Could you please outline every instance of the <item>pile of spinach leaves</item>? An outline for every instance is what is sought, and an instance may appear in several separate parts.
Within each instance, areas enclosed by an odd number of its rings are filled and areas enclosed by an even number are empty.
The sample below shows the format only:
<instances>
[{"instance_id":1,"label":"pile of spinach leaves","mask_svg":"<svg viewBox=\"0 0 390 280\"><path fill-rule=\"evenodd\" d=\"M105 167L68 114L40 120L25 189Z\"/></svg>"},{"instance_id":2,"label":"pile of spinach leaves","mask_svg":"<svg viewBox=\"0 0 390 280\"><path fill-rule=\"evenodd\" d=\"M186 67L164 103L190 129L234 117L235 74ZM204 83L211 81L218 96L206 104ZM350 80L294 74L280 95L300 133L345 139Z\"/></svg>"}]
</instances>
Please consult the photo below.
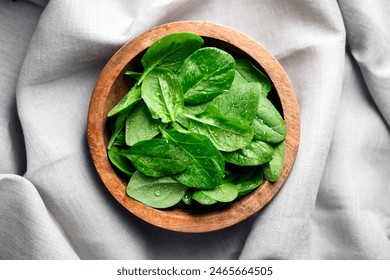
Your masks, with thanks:
<instances>
[{"instance_id":1,"label":"pile of spinach leaves","mask_svg":"<svg viewBox=\"0 0 390 280\"><path fill-rule=\"evenodd\" d=\"M145 204L155 208L168 208L176 205L193 209L201 209L222 206L256 189L264 179L274 182L280 177L284 160L286 128L283 118L267 97L272 85L268 78L246 58L236 59L228 53L215 47L203 47L204 41L199 35L182 32L168 35L158 40L148 48L141 60L143 72L126 71L125 74L136 80L134 86L108 114L109 120L110 137L107 149L109 158L113 165L130 179L126 191L129 196Z\"/></svg>"}]
</instances>

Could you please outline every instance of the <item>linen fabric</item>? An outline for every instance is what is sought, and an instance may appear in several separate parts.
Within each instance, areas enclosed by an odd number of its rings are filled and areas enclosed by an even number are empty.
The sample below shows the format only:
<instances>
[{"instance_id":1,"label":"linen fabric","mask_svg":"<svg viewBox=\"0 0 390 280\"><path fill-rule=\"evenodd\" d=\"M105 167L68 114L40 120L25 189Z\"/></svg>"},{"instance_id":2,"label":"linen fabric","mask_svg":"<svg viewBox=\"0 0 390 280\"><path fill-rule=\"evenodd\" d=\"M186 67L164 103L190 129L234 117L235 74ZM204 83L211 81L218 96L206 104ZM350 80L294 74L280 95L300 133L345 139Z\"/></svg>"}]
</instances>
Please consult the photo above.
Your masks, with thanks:
<instances>
[{"instance_id":1,"label":"linen fabric","mask_svg":"<svg viewBox=\"0 0 390 280\"><path fill-rule=\"evenodd\" d=\"M233 0L172 0L162 1L88 0L16 1L0 0L0 259L390 259L390 17L390 6L386 0L365 1L349 0L331 1ZM193 234L167 231L143 222L120 206L103 186L91 161L86 136L88 105L97 78L110 57L126 42L142 32L158 25L179 20L203 20L225 25L245 33L266 47L278 59L291 81L299 102L301 126L300 148L292 172L276 197L261 211L245 221L226 229L209 233Z\"/></svg>"}]
</instances>

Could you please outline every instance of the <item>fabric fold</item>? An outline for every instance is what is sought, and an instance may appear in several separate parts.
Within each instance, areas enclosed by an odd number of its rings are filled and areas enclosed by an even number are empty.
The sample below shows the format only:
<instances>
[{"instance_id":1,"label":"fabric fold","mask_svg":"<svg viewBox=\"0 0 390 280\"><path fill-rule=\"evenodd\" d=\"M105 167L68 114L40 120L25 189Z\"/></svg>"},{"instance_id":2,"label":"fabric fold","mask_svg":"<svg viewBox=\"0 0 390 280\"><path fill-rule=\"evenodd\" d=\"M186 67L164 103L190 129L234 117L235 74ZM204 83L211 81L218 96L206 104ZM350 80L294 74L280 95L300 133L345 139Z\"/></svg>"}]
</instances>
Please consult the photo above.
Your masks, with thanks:
<instances>
[{"instance_id":1,"label":"fabric fold","mask_svg":"<svg viewBox=\"0 0 390 280\"><path fill-rule=\"evenodd\" d=\"M0 59L1 63L0 70L0 148L0 173L6 173L22 175L26 169L26 164L25 147L23 134L18 116L16 101L16 90L19 72L28 48L30 40L40 16L42 9L35 6L30 3L23 2L13 3L10 1L0 1ZM23 14L23 20L20 20L20 14Z\"/></svg>"},{"instance_id":2,"label":"fabric fold","mask_svg":"<svg viewBox=\"0 0 390 280\"><path fill-rule=\"evenodd\" d=\"M0 99L0 259L390 259L390 168L390 99L388 93L390 89L389 6L385 0L366 3L355 1L301 1L167 0L149 1L59 0L12 1L0 0L0 89L3 93ZM299 102L301 129L300 147L292 172L277 196L261 211L243 222L224 230L199 234L186 234L163 230L138 219L121 206L104 187L91 161L86 136L89 101L96 81L109 58L125 43L141 33L161 24L180 20L205 20L232 27L248 35L266 47L278 60L289 76Z\"/></svg>"},{"instance_id":3,"label":"fabric fold","mask_svg":"<svg viewBox=\"0 0 390 280\"><path fill-rule=\"evenodd\" d=\"M78 258L68 241L53 220L37 190L29 181L20 176L4 174L0 176L0 259L73 259Z\"/></svg>"},{"instance_id":4,"label":"fabric fold","mask_svg":"<svg viewBox=\"0 0 390 280\"><path fill-rule=\"evenodd\" d=\"M318 7L313 3L300 1L299 10L292 1L287 3L293 7L284 6L284 9L296 12L286 19L280 20L279 25L283 24L283 33L288 34L283 37L290 40L287 46L275 45L274 53L281 56L279 60L289 76L297 96L300 108L301 126L300 146L295 164L285 184L275 198L260 214L247 240L240 257L244 259L250 258L267 259L310 259L311 235L309 225L323 170L325 166L333 132L336 115L341 94L345 41L345 34L340 13L335 13L337 6L337 2L329 2ZM293 23L298 20L304 11L308 13L320 13L324 21L320 24L313 25L309 29L318 28L311 32L298 29L299 25ZM300 36L293 36L299 32ZM266 239L260 238L267 235Z\"/></svg>"}]
</instances>

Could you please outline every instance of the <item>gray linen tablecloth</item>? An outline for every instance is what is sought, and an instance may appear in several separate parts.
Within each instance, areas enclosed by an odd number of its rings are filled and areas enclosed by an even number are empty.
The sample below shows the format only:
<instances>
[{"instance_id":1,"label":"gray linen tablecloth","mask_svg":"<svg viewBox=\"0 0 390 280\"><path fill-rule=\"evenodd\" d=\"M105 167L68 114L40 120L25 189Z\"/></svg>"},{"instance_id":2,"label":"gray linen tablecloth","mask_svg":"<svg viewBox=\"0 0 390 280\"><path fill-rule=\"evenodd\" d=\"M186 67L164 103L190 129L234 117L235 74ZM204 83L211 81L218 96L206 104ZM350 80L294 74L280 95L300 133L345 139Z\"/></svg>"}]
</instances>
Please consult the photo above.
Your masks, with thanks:
<instances>
[{"instance_id":1,"label":"gray linen tablecloth","mask_svg":"<svg viewBox=\"0 0 390 280\"><path fill-rule=\"evenodd\" d=\"M360 1L356 0L302 1L267 0L261 1L206 0L138 1L83 0L22 1L0 0L0 259L285 259L390 259L390 3L386 0ZM246 221L224 230L201 234L188 234L166 231L145 223L128 212L113 199L99 179L90 158L86 137L87 114L90 97L97 78L108 59L126 42L135 36L157 25L178 20L204 20L226 25L245 33L261 43L273 53L287 72L297 95L301 116L301 140L297 159L290 176L279 193L266 208Z\"/></svg>"}]
</instances>

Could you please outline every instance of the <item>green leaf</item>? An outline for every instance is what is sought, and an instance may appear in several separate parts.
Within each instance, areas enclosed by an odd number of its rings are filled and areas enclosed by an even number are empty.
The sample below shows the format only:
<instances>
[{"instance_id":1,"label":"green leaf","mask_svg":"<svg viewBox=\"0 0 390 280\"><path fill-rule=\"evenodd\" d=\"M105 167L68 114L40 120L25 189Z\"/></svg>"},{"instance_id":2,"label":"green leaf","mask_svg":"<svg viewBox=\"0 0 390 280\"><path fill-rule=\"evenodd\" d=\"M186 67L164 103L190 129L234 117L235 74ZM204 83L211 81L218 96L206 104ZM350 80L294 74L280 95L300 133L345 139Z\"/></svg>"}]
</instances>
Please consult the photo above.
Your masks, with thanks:
<instances>
[{"instance_id":1,"label":"green leaf","mask_svg":"<svg viewBox=\"0 0 390 280\"><path fill-rule=\"evenodd\" d=\"M189 131L179 123L177 122L173 122L169 124L171 125L173 129L177 130L179 132L184 133L188 133Z\"/></svg>"},{"instance_id":2,"label":"green leaf","mask_svg":"<svg viewBox=\"0 0 390 280\"><path fill-rule=\"evenodd\" d=\"M131 146L140 141L145 140L151 139L160 133L159 127L162 125L160 119L153 119L145 103L141 102L130 112L127 118L125 126L125 140L127 145Z\"/></svg>"},{"instance_id":3,"label":"green leaf","mask_svg":"<svg viewBox=\"0 0 390 280\"><path fill-rule=\"evenodd\" d=\"M247 180L254 175L257 167L255 166L240 166L225 162L225 171L228 175L227 174L224 178L225 181L234 183L235 184L239 182L243 182L243 181Z\"/></svg>"},{"instance_id":4,"label":"green leaf","mask_svg":"<svg viewBox=\"0 0 390 280\"><path fill-rule=\"evenodd\" d=\"M163 137L173 142L187 154L188 158L188 167L181 173L174 176L174 178L183 184L190 187L207 189L208 188L212 188L220 184L224 174L224 162L221 154L207 137L193 133L182 133L175 130L162 130Z\"/></svg>"},{"instance_id":5,"label":"green leaf","mask_svg":"<svg viewBox=\"0 0 390 280\"><path fill-rule=\"evenodd\" d=\"M240 166L228 163L227 166L227 168L231 169L230 172L231 172L232 180L229 180L235 184L243 182L247 180L252 177L255 173L257 168L256 166ZM235 173L235 177L234 175Z\"/></svg>"},{"instance_id":6,"label":"green leaf","mask_svg":"<svg viewBox=\"0 0 390 280\"><path fill-rule=\"evenodd\" d=\"M178 114L184 110L183 94L182 93L181 86L176 76L172 71L165 69L153 69L145 78L141 88L142 90L142 97L149 109L153 118L157 119L161 118L162 122L166 123L175 121Z\"/></svg>"},{"instance_id":7,"label":"green leaf","mask_svg":"<svg viewBox=\"0 0 390 280\"><path fill-rule=\"evenodd\" d=\"M211 198L214 200L221 202L230 202L234 200L237 196L238 195L238 191L236 187L233 183L228 182L224 182L213 189L207 190L200 190L202 193Z\"/></svg>"},{"instance_id":8,"label":"green leaf","mask_svg":"<svg viewBox=\"0 0 390 280\"><path fill-rule=\"evenodd\" d=\"M191 188L188 188L185 193L183 197L182 196L182 200L185 205L190 205L188 206L192 205L192 196L194 191L193 190L195 189Z\"/></svg>"},{"instance_id":9,"label":"green leaf","mask_svg":"<svg viewBox=\"0 0 390 280\"><path fill-rule=\"evenodd\" d=\"M123 128L118 134L113 143L113 146L121 147L125 147L126 146L125 139L125 132Z\"/></svg>"},{"instance_id":10,"label":"green leaf","mask_svg":"<svg viewBox=\"0 0 390 280\"><path fill-rule=\"evenodd\" d=\"M272 86L272 85L270 81L266 75L257 68L247 59L237 59L236 62L236 68L240 75L248 82L257 82L261 84L262 92L263 97L264 96L268 96L267 95L270 90Z\"/></svg>"},{"instance_id":11,"label":"green leaf","mask_svg":"<svg viewBox=\"0 0 390 280\"><path fill-rule=\"evenodd\" d=\"M213 99L207 106L213 106L219 109L224 116L236 118L248 123L251 123L255 117L258 109L259 97L261 88L258 85L258 83L234 82L232 86L229 91L222 94Z\"/></svg>"},{"instance_id":12,"label":"green leaf","mask_svg":"<svg viewBox=\"0 0 390 280\"><path fill-rule=\"evenodd\" d=\"M284 140L286 136L286 128L285 123L282 117L278 111L270 101L265 97L260 95L260 99L256 116L252 123L252 127L254 132L254 139L264 141L270 143L278 143Z\"/></svg>"},{"instance_id":13,"label":"green leaf","mask_svg":"<svg viewBox=\"0 0 390 280\"><path fill-rule=\"evenodd\" d=\"M250 177L246 178L240 176L236 178L233 182L235 184L238 191L238 195L239 197L247 194L260 186L263 181L263 177L261 172L260 172L259 168L256 168L255 171Z\"/></svg>"},{"instance_id":14,"label":"green leaf","mask_svg":"<svg viewBox=\"0 0 390 280\"><path fill-rule=\"evenodd\" d=\"M205 111L206 107L208 106L209 102L205 102L207 103L203 103L196 105L186 105L185 108L184 112L185 114L189 114L195 116Z\"/></svg>"},{"instance_id":15,"label":"green leaf","mask_svg":"<svg viewBox=\"0 0 390 280\"><path fill-rule=\"evenodd\" d=\"M139 85L150 71L152 71L156 67L165 68L169 69L175 72L180 66L185 59L202 46L204 42L202 38L195 34L184 32L180 32L171 34L165 36L155 42L149 47L144 55L141 60L141 62L144 68L144 72L138 82Z\"/></svg>"},{"instance_id":16,"label":"green leaf","mask_svg":"<svg viewBox=\"0 0 390 280\"><path fill-rule=\"evenodd\" d=\"M141 78L142 74L143 73L132 71L125 71L124 75L129 76L137 80L137 81Z\"/></svg>"},{"instance_id":17,"label":"green leaf","mask_svg":"<svg viewBox=\"0 0 390 280\"><path fill-rule=\"evenodd\" d=\"M108 113L108 117L111 117L132 107L139 101L141 100L141 88L136 86L135 86L130 89L130 90Z\"/></svg>"},{"instance_id":18,"label":"green leaf","mask_svg":"<svg viewBox=\"0 0 390 280\"><path fill-rule=\"evenodd\" d=\"M235 62L232 56L226 52L213 47L206 47L196 51L185 60L178 72L178 76L183 89L184 96L184 100L186 103L191 105L203 103L211 100L218 95L229 89L233 81L235 72Z\"/></svg>"},{"instance_id":19,"label":"green leaf","mask_svg":"<svg viewBox=\"0 0 390 280\"><path fill-rule=\"evenodd\" d=\"M253 137L253 131L250 125L238 119L225 116L219 111L219 109L212 106L207 106L207 110L196 117L185 113L186 121L181 123L181 119L177 120L190 131L208 137L218 150L223 151L233 151L247 146L251 141Z\"/></svg>"},{"instance_id":20,"label":"green leaf","mask_svg":"<svg viewBox=\"0 0 390 280\"><path fill-rule=\"evenodd\" d=\"M272 159L267 163L263 165L262 166L262 172L265 179L271 182L274 182L278 180L280 176L283 169L284 162L284 158L286 146L285 141L280 142L282 143L277 144L274 148L274 155Z\"/></svg>"},{"instance_id":21,"label":"green leaf","mask_svg":"<svg viewBox=\"0 0 390 280\"><path fill-rule=\"evenodd\" d=\"M120 171L129 176L132 176L135 171L135 169L131 162L130 162L128 158L125 157L118 154L121 150L114 146L109 150L107 151L109 159L113 165L117 167Z\"/></svg>"},{"instance_id":22,"label":"green leaf","mask_svg":"<svg viewBox=\"0 0 390 280\"><path fill-rule=\"evenodd\" d=\"M263 164L271 160L273 156L274 152L273 148L270 144L260 141L253 141L247 146L238 150L232 152L226 153L228 152L223 152L223 156L225 161L236 165L243 166L255 166Z\"/></svg>"},{"instance_id":23,"label":"green leaf","mask_svg":"<svg viewBox=\"0 0 390 280\"><path fill-rule=\"evenodd\" d=\"M128 184L126 191L129 196L149 206L156 208L166 208L171 207L177 204L182 198L186 191L187 187L178 182L170 177L165 177L155 178L146 176L141 173L137 171L131 178Z\"/></svg>"},{"instance_id":24,"label":"green leaf","mask_svg":"<svg viewBox=\"0 0 390 280\"><path fill-rule=\"evenodd\" d=\"M192 199L203 205L212 205L218 202L202 192L201 190L198 190L194 192L192 196Z\"/></svg>"},{"instance_id":25,"label":"green leaf","mask_svg":"<svg viewBox=\"0 0 390 280\"><path fill-rule=\"evenodd\" d=\"M121 111L117 117L115 119L113 131L110 138L108 143L107 148L109 150L111 149L116 139L123 129L125 125L127 117L132 107L133 106L130 106L125 109L126 110Z\"/></svg>"},{"instance_id":26,"label":"green leaf","mask_svg":"<svg viewBox=\"0 0 390 280\"><path fill-rule=\"evenodd\" d=\"M139 171L148 176L159 177L173 175L183 171L187 168L189 161L187 154L183 150L173 143L166 139L152 139L139 142L135 144L129 149L120 153L120 155L128 157L133 164Z\"/></svg>"}]
</instances>

